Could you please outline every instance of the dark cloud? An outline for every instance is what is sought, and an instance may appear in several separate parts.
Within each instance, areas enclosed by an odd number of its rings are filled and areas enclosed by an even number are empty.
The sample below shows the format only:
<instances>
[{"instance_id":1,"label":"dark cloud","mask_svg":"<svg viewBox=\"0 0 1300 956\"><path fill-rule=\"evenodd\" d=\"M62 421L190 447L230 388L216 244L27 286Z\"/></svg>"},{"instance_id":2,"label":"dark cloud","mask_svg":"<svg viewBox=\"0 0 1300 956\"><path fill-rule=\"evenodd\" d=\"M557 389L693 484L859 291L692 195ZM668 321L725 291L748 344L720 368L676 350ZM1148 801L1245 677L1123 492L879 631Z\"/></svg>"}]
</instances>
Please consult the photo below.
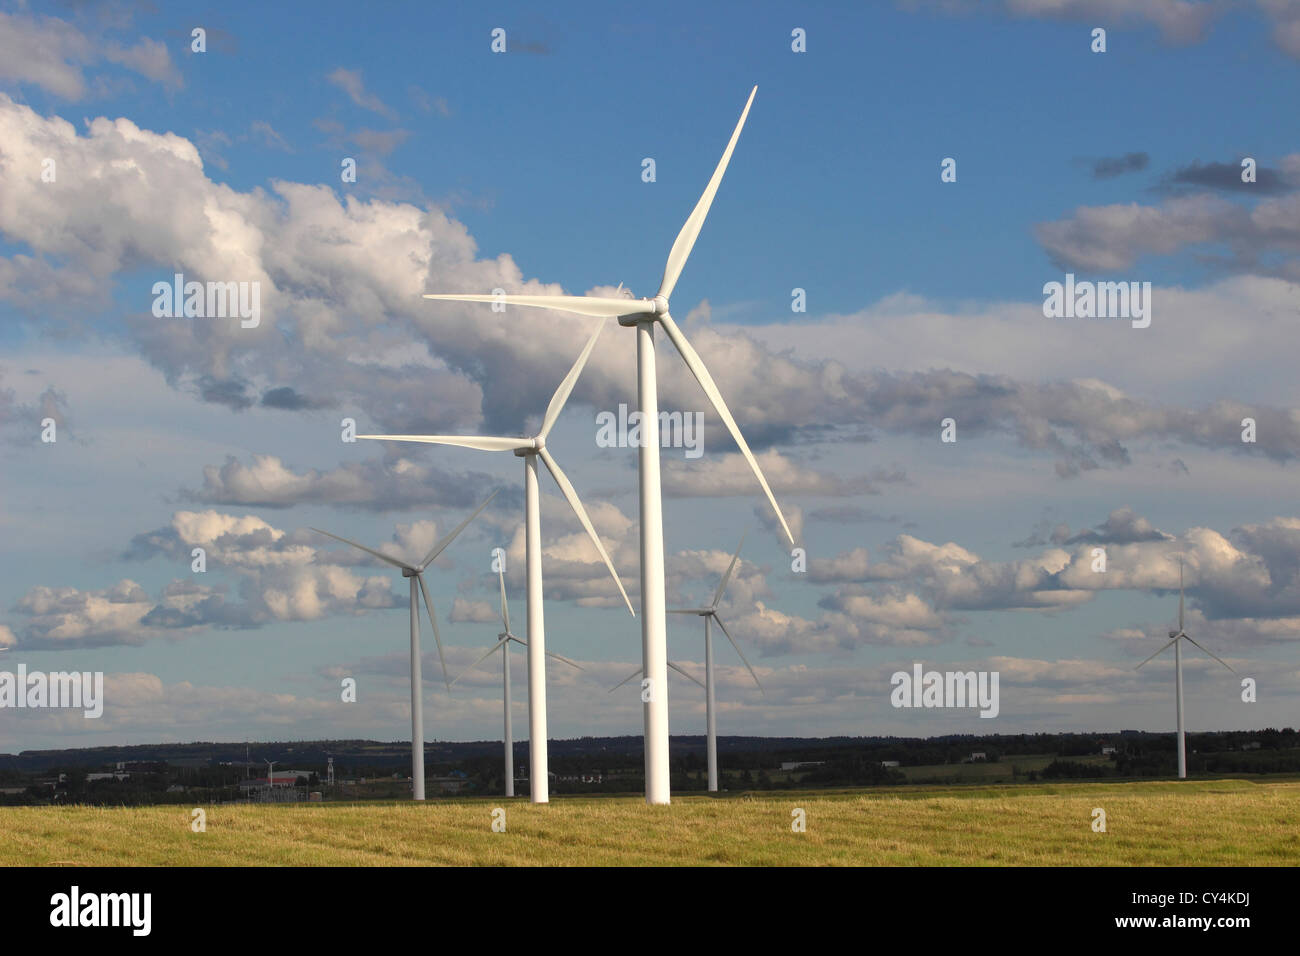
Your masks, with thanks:
<instances>
[{"instance_id":1,"label":"dark cloud","mask_svg":"<svg viewBox=\"0 0 1300 956\"><path fill-rule=\"evenodd\" d=\"M1140 542L1173 540L1173 536L1164 533L1155 528L1147 519L1136 514L1131 508L1125 507L1111 512L1107 519L1093 530L1086 530L1065 539L1063 543L1067 545L1080 544L1130 544Z\"/></svg>"},{"instance_id":2,"label":"dark cloud","mask_svg":"<svg viewBox=\"0 0 1300 956\"><path fill-rule=\"evenodd\" d=\"M328 400L311 398L300 393L290 386L283 386L264 391L260 403L262 407L294 411L299 410L316 409L332 407L334 403Z\"/></svg>"},{"instance_id":3,"label":"dark cloud","mask_svg":"<svg viewBox=\"0 0 1300 956\"><path fill-rule=\"evenodd\" d=\"M1105 179L1114 178L1127 173L1141 171L1147 168L1149 164L1149 155L1144 152L1132 152L1116 157L1104 157L1091 161L1093 179Z\"/></svg>"},{"instance_id":4,"label":"dark cloud","mask_svg":"<svg viewBox=\"0 0 1300 956\"><path fill-rule=\"evenodd\" d=\"M198 381L199 396L203 401L226 406L236 411L244 410L255 404L250 392L248 383L235 379L218 380L205 376Z\"/></svg>"},{"instance_id":5,"label":"dark cloud","mask_svg":"<svg viewBox=\"0 0 1300 956\"><path fill-rule=\"evenodd\" d=\"M1264 195L1278 195L1296 190L1298 184L1278 170L1260 165L1256 170L1256 181L1252 183L1242 182L1243 168L1239 162L1228 162L1192 163L1169 172L1162 177L1161 186L1165 188L1188 187L1206 188L1230 192Z\"/></svg>"}]
</instances>

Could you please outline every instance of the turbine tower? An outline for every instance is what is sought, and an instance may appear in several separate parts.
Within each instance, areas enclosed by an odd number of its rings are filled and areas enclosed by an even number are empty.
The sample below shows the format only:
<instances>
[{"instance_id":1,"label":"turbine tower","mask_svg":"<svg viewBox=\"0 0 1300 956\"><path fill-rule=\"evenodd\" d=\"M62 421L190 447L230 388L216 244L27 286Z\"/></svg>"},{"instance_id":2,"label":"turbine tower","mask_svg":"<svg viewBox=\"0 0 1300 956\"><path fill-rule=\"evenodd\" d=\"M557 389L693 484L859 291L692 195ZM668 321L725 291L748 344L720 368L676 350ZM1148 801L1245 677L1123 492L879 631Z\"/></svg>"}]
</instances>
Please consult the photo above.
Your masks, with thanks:
<instances>
[{"instance_id":1,"label":"turbine tower","mask_svg":"<svg viewBox=\"0 0 1300 956\"><path fill-rule=\"evenodd\" d=\"M525 295L435 294L423 296L434 300L509 304L555 310L604 318L617 317L620 324L637 330L638 401L641 414L641 441L639 451L640 534L643 668L650 681L648 699L644 706L646 787L646 802L653 804L670 803L668 748L669 735L667 690L666 611L658 404L655 350L655 324L660 325L702 388L756 476L792 545L795 541L772 492L706 366L670 316L670 298L697 239L726 170L757 91L755 85L711 179L670 249L658 293L650 300L618 297Z\"/></svg>"},{"instance_id":2,"label":"turbine tower","mask_svg":"<svg viewBox=\"0 0 1300 956\"><path fill-rule=\"evenodd\" d=\"M1134 669L1138 669L1173 645L1175 652L1176 680L1177 732L1177 756L1178 778L1186 779L1186 762L1181 641L1185 639L1231 671L1236 673L1227 663L1210 652L1187 634L1184 629L1184 608L1183 567L1181 559L1179 566L1180 594L1177 631L1169 631L1169 641Z\"/></svg>"},{"instance_id":3,"label":"turbine tower","mask_svg":"<svg viewBox=\"0 0 1300 956\"><path fill-rule=\"evenodd\" d=\"M504 631L498 634L498 640L467 669L466 674L498 649L502 652L504 717L503 724L505 797L514 797L513 743L512 728L509 642L514 641L527 648L528 642L515 636L511 631L504 581L504 572L498 567L501 602L501 614ZM558 654L548 651L545 656L558 660L580 670L584 669L575 662ZM451 682L453 686L463 677L463 673Z\"/></svg>"},{"instance_id":4,"label":"turbine tower","mask_svg":"<svg viewBox=\"0 0 1300 956\"><path fill-rule=\"evenodd\" d=\"M717 611L725 589L733 574L744 540L743 536L727 570L722 578L711 605L707 607L688 609L672 609L669 613L698 615L704 618L706 686L708 791L715 793L718 789L715 691L712 641L710 623L716 622L740 657L762 693L763 689L755 672L726 628Z\"/></svg>"},{"instance_id":5,"label":"turbine tower","mask_svg":"<svg viewBox=\"0 0 1300 956\"><path fill-rule=\"evenodd\" d=\"M537 476L537 458L541 458L592 541L614 580L630 612L635 616L631 603L614 567L570 481L546 447L546 439L568 399L601 331L598 326L575 363L554 394L546 410L540 432L532 437L373 435L356 436L363 439L417 442L458 446L487 451L512 451L524 460L526 538L530 769L529 775L532 803L549 802L544 634L539 492Z\"/></svg>"},{"instance_id":6,"label":"turbine tower","mask_svg":"<svg viewBox=\"0 0 1300 956\"><path fill-rule=\"evenodd\" d=\"M425 800L421 661L419 639L419 594L422 593L435 639L445 681L448 681L445 660L432 602L423 576L424 571L451 543L458 535L498 494L495 490L477 509L448 535L438 542L419 565L415 566L340 536L315 528L311 529L354 547L402 570L403 576L410 579L409 598L410 630L412 739L412 766L413 800Z\"/></svg>"}]
</instances>

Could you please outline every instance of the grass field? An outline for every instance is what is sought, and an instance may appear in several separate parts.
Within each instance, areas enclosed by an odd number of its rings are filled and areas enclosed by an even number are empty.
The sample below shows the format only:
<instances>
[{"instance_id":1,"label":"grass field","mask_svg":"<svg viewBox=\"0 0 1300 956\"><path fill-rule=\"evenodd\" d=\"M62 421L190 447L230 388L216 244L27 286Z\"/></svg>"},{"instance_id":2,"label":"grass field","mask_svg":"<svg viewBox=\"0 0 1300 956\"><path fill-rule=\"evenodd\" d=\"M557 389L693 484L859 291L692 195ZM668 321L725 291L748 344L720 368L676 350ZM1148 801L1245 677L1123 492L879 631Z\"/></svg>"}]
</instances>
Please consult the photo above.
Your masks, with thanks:
<instances>
[{"instance_id":1,"label":"grass field","mask_svg":"<svg viewBox=\"0 0 1300 956\"><path fill-rule=\"evenodd\" d=\"M1258 783L1241 780L941 787L676 798L670 807L647 807L639 796L561 798L537 808L522 800L471 798L395 804L387 802L209 806L204 834L190 831L191 807L118 808L58 807L0 809L0 865L694 865L1300 865L1300 782ZM491 815L495 807L506 807L506 833L492 832ZM1098 806L1106 811L1107 833L1093 832L1091 811ZM806 833L791 832L792 808L806 812Z\"/></svg>"}]
</instances>

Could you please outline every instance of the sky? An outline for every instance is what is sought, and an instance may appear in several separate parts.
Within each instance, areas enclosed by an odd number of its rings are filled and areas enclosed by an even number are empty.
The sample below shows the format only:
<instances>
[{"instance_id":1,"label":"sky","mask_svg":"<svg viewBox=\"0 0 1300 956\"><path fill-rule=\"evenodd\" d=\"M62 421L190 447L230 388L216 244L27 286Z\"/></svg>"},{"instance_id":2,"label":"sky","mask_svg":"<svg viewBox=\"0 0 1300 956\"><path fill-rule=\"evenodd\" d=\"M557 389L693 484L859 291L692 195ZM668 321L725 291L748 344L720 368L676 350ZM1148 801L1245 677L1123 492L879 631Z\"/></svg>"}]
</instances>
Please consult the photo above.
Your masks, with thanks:
<instances>
[{"instance_id":1,"label":"sky","mask_svg":"<svg viewBox=\"0 0 1300 956\"><path fill-rule=\"evenodd\" d=\"M501 493L427 572L455 687L449 694L426 619L423 623L425 727L428 740L490 740L501 732L499 658L465 672L501 630L492 549L503 548L512 621L524 621L521 461L469 449L342 440L346 418L363 434L530 434L597 322L559 312L428 301L425 292L654 295L672 241L706 185L752 87L759 89L721 188L673 296L673 314L713 374L808 560L802 570L753 476L671 343L658 335L660 408L703 413L702 453L662 449L669 606L705 604L745 536L720 613L760 679L718 638L719 733L793 736L1173 730L1172 652L1135 671L1175 623L1182 560L1189 633L1237 673L1190 647L1184 659L1189 730L1294 726L1300 695L1300 513L1295 494L1300 422L1296 329L1300 321L1300 1L884 0L864 4L386 5L0 4L0 648L0 669L104 672L105 713L0 709L0 751L173 741L409 737L406 582L389 566L311 531L317 527L416 560L496 490ZM607 692L640 664L640 629L553 481L541 476L547 647L581 664L548 669L551 736L640 734L643 720L636 682ZM609 320L549 440L639 609L636 449L598 444L598 416L636 405L634 335ZM891 674L914 666L1000 674L1000 713L890 706ZM1045 285L1073 281L1149 283L1149 319L1047 316ZM155 282L255 283L258 318L157 315ZM703 631L697 617L669 618L669 658L703 678ZM703 693L675 675L668 690L673 734L704 732ZM515 653L515 727L525 729L524 654Z\"/></svg>"}]
</instances>

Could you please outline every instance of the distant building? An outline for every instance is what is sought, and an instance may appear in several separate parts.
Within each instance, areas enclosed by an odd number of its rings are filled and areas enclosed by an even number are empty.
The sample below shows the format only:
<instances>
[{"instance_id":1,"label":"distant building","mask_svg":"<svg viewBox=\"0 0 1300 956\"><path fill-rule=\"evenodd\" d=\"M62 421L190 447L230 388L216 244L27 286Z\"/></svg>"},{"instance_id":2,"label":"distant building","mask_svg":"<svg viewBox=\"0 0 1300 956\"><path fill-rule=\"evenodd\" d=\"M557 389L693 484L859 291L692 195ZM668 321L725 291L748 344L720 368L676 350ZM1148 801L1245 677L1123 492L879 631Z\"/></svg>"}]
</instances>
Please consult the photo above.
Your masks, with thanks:
<instances>
[{"instance_id":1,"label":"distant building","mask_svg":"<svg viewBox=\"0 0 1300 956\"><path fill-rule=\"evenodd\" d=\"M599 773L590 773L559 775L551 771L548 775L554 782L593 784L599 784L603 782L603 775Z\"/></svg>"},{"instance_id":2,"label":"distant building","mask_svg":"<svg viewBox=\"0 0 1300 956\"><path fill-rule=\"evenodd\" d=\"M792 762L783 762L780 769L783 771L790 771L810 767L821 766L825 764L825 761L794 761Z\"/></svg>"},{"instance_id":3,"label":"distant building","mask_svg":"<svg viewBox=\"0 0 1300 956\"><path fill-rule=\"evenodd\" d=\"M968 758L970 762L986 761L987 757L986 752L972 752Z\"/></svg>"},{"instance_id":4,"label":"distant building","mask_svg":"<svg viewBox=\"0 0 1300 956\"><path fill-rule=\"evenodd\" d=\"M311 772L307 771L285 770L287 771L276 771L270 776L253 777L239 782L240 790L245 791L261 788L291 788L296 786L299 778L310 779Z\"/></svg>"},{"instance_id":5,"label":"distant building","mask_svg":"<svg viewBox=\"0 0 1300 956\"><path fill-rule=\"evenodd\" d=\"M453 774L446 776L435 776L428 778L428 781L442 792L447 793L459 793L472 787L465 774Z\"/></svg>"},{"instance_id":6,"label":"distant building","mask_svg":"<svg viewBox=\"0 0 1300 956\"><path fill-rule=\"evenodd\" d=\"M885 760L880 762L880 765L885 768L895 768L900 767L900 761L894 760Z\"/></svg>"},{"instance_id":7,"label":"distant building","mask_svg":"<svg viewBox=\"0 0 1300 956\"><path fill-rule=\"evenodd\" d=\"M1103 756L1113 755L1117 753L1117 748L1113 746L1103 746L1100 751Z\"/></svg>"}]
</instances>

